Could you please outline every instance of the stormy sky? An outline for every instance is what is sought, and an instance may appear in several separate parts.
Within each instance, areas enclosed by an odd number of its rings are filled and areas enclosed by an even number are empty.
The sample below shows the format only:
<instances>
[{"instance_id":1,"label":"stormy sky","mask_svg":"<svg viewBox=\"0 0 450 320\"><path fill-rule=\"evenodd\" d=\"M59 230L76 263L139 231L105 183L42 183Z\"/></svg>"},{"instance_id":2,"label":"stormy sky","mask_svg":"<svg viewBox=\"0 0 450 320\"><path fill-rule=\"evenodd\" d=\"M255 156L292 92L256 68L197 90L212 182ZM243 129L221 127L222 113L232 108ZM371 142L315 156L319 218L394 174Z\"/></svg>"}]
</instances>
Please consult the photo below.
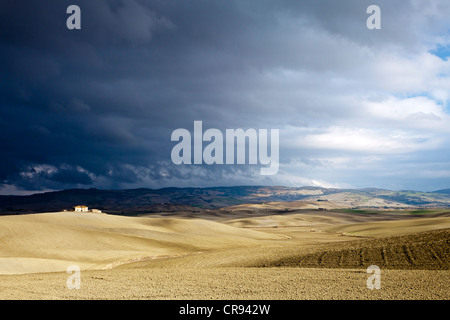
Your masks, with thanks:
<instances>
[{"instance_id":1,"label":"stormy sky","mask_svg":"<svg viewBox=\"0 0 450 320\"><path fill-rule=\"evenodd\" d=\"M429 191L450 187L450 2L446 0L211 0L70 0L0 0L0 194L14 194L71 188L101 188L105 189L178 186L270 185L405 189ZM171 134L177 127L193 131L194 121L202 121L204 129L279 129L280 168L276 175L262 177L259 165L175 165L171 159ZM66 25L68 5L78 5L81 10L81 30L69 30ZM366 25L368 5L377 4L381 10L381 29L369 30Z\"/></svg>"}]
</instances>

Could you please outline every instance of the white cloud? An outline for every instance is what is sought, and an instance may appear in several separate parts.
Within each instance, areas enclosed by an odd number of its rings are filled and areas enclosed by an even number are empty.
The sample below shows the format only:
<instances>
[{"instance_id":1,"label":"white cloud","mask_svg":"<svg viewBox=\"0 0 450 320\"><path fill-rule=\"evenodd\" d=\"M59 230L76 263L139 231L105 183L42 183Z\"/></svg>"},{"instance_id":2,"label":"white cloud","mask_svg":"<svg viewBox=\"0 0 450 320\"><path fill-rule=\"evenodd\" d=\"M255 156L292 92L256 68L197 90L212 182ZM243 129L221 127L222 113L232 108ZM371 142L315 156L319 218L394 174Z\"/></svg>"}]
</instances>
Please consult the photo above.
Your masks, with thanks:
<instances>
[{"instance_id":1,"label":"white cloud","mask_svg":"<svg viewBox=\"0 0 450 320\"><path fill-rule=\"evenodd\" d=\"M314 149L337 150L344 152L359 152L367 154L398 154L435 148L441 141L438 139L433 139L429 136L420 134L411 134L404 131L396 130L388 132L371 129L353 127L353 128L333 127L321 133L310 134L301 139L300 145L305 147Z\"/></svg>"},{"instance_id":2,"label":"white cloud","mask_svg":"<svg viewBox=\"0 0 450 320\"><path fill-rule=\"evenodd\" d=\"M363 103L363 107L371 118L392 121L396 127L411 128L415 128L419 129L428 128L430 132L440 132L438 131L450 132L449 129L448 124L450 120L450 116L445 112L445 108L429 98L422 96L403 99L396 98L391 96L384 100L375 102L367 101Z\"/></svg>"},{"instance_id":3,"label":"white cloud","mask_svg":"<svg viewBox=\"0 0 450 320\"><path fill-rule=\"evenodd\" d=\"M394 93L420 93L441 88L447 88L447 83L441 79L450 77L450 61L445 61L438 57L426 51L421 52L413 55L409 55L403 52L391 52L379 51L372 61L367 61L367 65L371 71L372 78L371 81L374 87L380 90L384 90Z\"/></svg>"},{"instance_id":4,"label":"white cloud","mask_svg":"<svg viewBox=\"0 0 450 320\"><path fill-rule=\"evenodd\" d=\"M20 176L24 178L31 179L38 175L50 175L55 173L59 170L56 166L45 164L37 164L29 166L26 170L25 170L19 173Z\"/></svg>"}]
</instances>

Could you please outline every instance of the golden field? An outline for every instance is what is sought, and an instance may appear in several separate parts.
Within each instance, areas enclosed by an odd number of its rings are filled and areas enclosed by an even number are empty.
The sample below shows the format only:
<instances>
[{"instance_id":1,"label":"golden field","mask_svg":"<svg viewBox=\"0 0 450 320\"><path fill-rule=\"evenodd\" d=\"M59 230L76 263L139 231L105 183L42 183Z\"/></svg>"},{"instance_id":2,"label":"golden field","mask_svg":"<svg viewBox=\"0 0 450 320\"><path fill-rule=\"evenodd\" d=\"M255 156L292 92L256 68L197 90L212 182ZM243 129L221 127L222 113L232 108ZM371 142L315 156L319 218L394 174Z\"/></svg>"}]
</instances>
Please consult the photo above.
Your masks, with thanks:
<instances>
[{"instance_id":1,"label":"golden field","mask_svg":"<svg viewBox=\"0 0 450 320\"><path fill-rule=\"evenodd\" d=\"M287 299L450 299L449 270L450 217L447 211L420 215L398 212L358 213L333 210L319 211L308 208L273 214L268 210L259 210L252 205L250 209L244 207L227 214L220 211L199 215L188 214L129 217L86 213L64 212L0 217L0 299ZM366 283L369 274L365 272L369 265L378 265L381 269L381 289L368 290ZM69 290L66 283L71 274L65 273L69 265L78 265L81 270L81 289Z\"/></svg>"}]
</instances>

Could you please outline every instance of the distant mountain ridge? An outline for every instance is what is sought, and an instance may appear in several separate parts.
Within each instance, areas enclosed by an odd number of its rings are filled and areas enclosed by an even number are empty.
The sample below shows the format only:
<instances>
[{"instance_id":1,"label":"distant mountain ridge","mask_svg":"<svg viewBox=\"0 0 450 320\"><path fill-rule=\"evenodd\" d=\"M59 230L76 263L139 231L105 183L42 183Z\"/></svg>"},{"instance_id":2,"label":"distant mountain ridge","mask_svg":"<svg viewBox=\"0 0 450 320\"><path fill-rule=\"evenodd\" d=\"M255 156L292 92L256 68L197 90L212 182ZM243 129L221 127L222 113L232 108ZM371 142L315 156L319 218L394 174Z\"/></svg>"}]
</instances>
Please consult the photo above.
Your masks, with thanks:
<instances>
[{"instance_id":1,"label":"distant mountain ridge","mask_svg":"<svg viewBox=\"0 0 450 320\"><path fill-rule=\"evenodd\" d=\"M443 189L439 190L432 192L434 193L449 194L450 196L450 189Z\"/></svg>"},{"instance_id":2,"label":"distant mountain ridge","mask_svg":"<svg viewBox=\"0 0 450 320\"><path fill-rule=\"evenodd\" d=\"M278 201L297 201L301 200L316 201L332 201L347 207L400 208L416 207L421 208L429 208L450 207L450 189L439 190L432 192L406 191L394 191L374 188L354 189L337 189L308 186L298 187L238 186L231 187L185 188L169 187L171 188L151 189L144 188L136 189L110 190L92 189L70 189L36 194L25 196L0 196L0 214L17 214L69 210L76 205L86 205L91 208L101 209L109 213L129 215L158 212L193 211L209 209L214 209L248 203L258 203Z\"/></svg>"}]
</instances>

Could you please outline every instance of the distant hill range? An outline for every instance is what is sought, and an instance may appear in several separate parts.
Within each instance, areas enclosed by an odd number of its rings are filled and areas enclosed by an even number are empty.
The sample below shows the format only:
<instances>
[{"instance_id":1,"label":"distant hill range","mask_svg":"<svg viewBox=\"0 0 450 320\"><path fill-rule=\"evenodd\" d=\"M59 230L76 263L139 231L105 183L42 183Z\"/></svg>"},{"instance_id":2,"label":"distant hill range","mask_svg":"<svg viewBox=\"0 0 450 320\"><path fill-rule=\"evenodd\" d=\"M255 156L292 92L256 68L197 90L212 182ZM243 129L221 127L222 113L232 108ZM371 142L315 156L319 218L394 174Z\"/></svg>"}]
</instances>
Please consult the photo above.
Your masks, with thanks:
<instances>
[{"instance_id":1,"label":"distant hill range","mask_svg":"<svg viewBox=\"0 0 450 320\"><path fill-rule=\"evenodd\" d=\"M443 190L438 190L434 192L436 193L445 194L450 195L450 189L441 189Z\"/></svg>"},{"instance_id":2,"label":"distant hill range","mask_svg":"<svg viewBox=\"0 0 450 320\"><path fill-rule=\"evenodd\" d=\"M278 187L256 186L236 186L234 187L188 188L137 189L115 190L85 189L73 189L35 194L26 196L0 196L0 214L19 214L68 210L77 205L84 205L114 214L133 215L158 212L198 211L222 208L245 204L258 204L270 202L299 201L329 201L346 208L450 208L450 189L440 190L432 192L406 191L394 191L374 188L358 189L339 189L315 187Z\"/></svg>"}]
</instances>

